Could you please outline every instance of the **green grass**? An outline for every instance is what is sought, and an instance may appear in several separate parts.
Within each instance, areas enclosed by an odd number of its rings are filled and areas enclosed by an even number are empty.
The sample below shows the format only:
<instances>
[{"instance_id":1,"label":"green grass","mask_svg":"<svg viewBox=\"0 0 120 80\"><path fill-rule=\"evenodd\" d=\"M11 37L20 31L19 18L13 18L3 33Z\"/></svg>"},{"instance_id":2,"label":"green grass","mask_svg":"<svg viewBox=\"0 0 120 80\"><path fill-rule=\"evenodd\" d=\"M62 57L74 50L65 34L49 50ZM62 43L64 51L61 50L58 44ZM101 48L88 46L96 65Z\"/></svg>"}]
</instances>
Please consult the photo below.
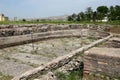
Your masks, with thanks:
<instances>
[{"instance_id":1,"label":"green grass","mask_svg":"<svg viewBox=\"0 0 120 80\"><path fill-rule=\"evenodd\" d=\"M83 65L81 65L79 69L71 71L67 74L62 72L57 71L59 72L55 72L55 76L56 76L58 80L82 80L83 76Z\"/></svg>"},{"instance_id":2,"label":"green grass","mask_svg":"<svg viewBox=\"0 0 120 80\"><path fill-rule=\"evenodd\" d=\"M65 21L55 20L52 20L48 21L10 21L0 22L0 24L107 24L116 25L120 25L120 21L116 21L102 22L93 22L83 21L79 22L69 21Z\"/></svg>"},{"instance_id":3,"label":"green grass","mask_svg":"<svg viewBox=\"0 0 120 80\"><path fill-rule=\"evenodd\" d=\"M56 76L58 80L82 80L82 76L78 74L82 73L78 71L72 71L68 74L61 72L56 72L55 75Z\"/></svg>"},{"instance_id":4,"label":"green grass","mask_svg":"<svg viewBox=\"0 0 120 80\"><path fill-rule=\"evenodd\" d=\"M87 39L88 39L93 42L93 41L98 40L94 37L87 37Z\"/></svg>"},{"instance_id":5,"label":"green grass","mask_svg":"<svg viewBox=\"0 0 120 80\"><path fill-rule=\"evenodd\" d=\"M3 75L1 72L0 75L0 80L10 80L14 77L7 75Z\"/></svg>"}]
</instances>

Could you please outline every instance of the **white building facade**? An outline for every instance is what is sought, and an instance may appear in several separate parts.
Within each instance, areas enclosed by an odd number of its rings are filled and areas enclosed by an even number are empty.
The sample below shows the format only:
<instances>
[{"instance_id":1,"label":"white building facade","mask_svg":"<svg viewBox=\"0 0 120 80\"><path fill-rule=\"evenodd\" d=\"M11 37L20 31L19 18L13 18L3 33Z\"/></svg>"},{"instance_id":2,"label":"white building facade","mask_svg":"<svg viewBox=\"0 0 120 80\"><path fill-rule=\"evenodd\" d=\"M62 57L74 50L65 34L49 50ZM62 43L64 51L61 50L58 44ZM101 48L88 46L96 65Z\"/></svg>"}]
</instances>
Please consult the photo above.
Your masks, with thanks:
<instances>
[{"instance_id":1,"label":"white building facade","mask_svg":"<svg viewBox=\"0 0 120 80\"><path fill-rule=\"evenodd\" d=\"M0 21L8 21L8 17L4 16L4 14L0 14Z\"/></svg>"}]
</instances>

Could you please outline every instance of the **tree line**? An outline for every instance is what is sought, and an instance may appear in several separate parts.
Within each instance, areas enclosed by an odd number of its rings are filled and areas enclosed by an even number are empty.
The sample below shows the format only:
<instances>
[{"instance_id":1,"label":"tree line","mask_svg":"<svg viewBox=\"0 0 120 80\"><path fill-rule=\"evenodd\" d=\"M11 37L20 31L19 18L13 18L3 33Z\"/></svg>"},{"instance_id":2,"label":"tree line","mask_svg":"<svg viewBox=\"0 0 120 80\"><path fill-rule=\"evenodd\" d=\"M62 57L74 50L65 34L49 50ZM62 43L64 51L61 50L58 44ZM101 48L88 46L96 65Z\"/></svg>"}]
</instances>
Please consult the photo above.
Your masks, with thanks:
<instances>
[{"instance_id":1,"label":"tree line","mask_svg":"<svg viewBox=\"0 0 120 80\"><path fill-rule=\"evenodd\" d=\"M88 7L85 12L81 12L77 14L73 13L72 15L68 16L67 20L68 18L68 21L94 21L94 22L99 20L100 21L104 19L106 17L109 21L120 20L120 6L118 5L115 6L111 6L109 7L105 6L101 6L97 7L97 8L94 12L93 9L90 7Z\"/></svg>"}]
</instances>

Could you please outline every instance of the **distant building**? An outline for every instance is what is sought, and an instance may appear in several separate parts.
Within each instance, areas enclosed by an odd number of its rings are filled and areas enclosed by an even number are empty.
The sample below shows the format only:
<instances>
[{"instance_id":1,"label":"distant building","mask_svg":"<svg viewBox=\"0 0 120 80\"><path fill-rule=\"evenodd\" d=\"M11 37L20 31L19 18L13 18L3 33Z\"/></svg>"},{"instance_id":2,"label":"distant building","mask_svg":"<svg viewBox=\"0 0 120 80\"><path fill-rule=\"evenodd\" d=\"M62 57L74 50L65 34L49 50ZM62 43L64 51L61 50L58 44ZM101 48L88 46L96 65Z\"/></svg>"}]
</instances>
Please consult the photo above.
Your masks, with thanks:
<instances>
[{"instance_id":1,"label":"distant building","mask_svg":"<svg viewBox=\"0 0 120 80\"><path fill-rule=\"evenodd\" d=\"M108 20L108 17L104 17L102 20L95 20L98 22L108 22L109 18Z\"/></svg>"},{"instance_id":2,"label":"distant building","mask_svg":"<svg viewBox=\"0 0 120 80\"><path fill-rule=\"evenodd\" d=\"M8 17L4 16L4 14L0 14L0 21L8 21Z\"/></svg>"},{"instance_id":3,"label":"distant building","mask_svg":"<svg viewBox=\"0 0 120 80\"><path fill-rule=\"evenodd\" d=\"M17 17L14 17L14 21L17 21Z\"/></svg>"},{"instance_id":4,"label":"distant building","mask_svg":"<svg viewBox=\"0 0 120 80\"><path fill-rule=\"evenodd\" d=\"M108 22L108 17L103 17L105 18L101 21L104 22Z\"/></svg>"}]
</instances>

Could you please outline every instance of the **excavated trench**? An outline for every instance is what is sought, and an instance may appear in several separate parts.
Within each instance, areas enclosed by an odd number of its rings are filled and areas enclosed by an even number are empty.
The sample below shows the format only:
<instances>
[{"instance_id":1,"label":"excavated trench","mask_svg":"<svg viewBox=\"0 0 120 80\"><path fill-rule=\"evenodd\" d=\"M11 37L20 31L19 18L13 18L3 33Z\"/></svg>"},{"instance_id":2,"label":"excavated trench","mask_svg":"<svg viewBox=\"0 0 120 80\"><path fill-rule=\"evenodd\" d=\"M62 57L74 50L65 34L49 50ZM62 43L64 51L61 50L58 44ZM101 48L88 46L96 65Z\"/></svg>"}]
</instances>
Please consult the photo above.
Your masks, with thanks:
<instances>
[{"instance_id":1,"label":"excavated trench","mask_svg":"<svg viewBox=\"0 0 120 80\"><path fill-rule=\"evenodd\" d=\"M63 56L66 54L83 46L90 44L90 43L95 41L108 35L104 32L103 31L107 28L101 28L101 26L95 29L92 24L90 28L86 25L49 25L46 24L42 25L2 25L0 28L0 66L0 73L1 73L6 76L9 76L7 75L14 77L19 75L27 71L35 68L39 66L42 66L51 61L61 56ZM94 29L96 30L93 30Z\"/></svg>"}]
</instances>

